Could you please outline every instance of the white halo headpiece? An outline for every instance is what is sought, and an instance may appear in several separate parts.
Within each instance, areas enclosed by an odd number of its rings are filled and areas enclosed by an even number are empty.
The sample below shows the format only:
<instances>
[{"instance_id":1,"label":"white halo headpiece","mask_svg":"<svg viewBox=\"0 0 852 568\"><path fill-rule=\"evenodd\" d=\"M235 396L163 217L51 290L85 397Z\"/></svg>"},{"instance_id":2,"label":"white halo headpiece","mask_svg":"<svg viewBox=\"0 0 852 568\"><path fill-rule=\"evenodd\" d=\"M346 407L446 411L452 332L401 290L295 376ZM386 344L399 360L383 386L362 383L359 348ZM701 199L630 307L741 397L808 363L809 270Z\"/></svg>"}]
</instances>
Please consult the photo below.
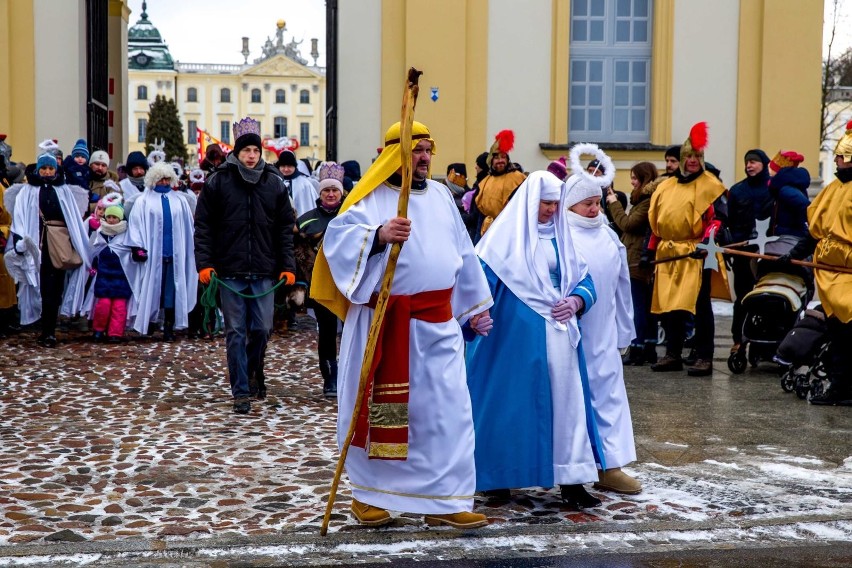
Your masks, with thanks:
<instances>
[{"instance_id":1,"label":"white halo headpiece","mask_svg":"<svg viewBox=\"0 0 852 568\"><path fill-rule=\"evenodd\" d=\"M578 143L573 146L570 152L570 164L572 173L604 188L611 185L615 176L615 168L613 163L609 156L595 144L591 143ZM581 155L594 155L599 162L603 172L603 176L595 176L587 172L585 167L581 164L580 159Z\"/></svg>"}]
</instances>

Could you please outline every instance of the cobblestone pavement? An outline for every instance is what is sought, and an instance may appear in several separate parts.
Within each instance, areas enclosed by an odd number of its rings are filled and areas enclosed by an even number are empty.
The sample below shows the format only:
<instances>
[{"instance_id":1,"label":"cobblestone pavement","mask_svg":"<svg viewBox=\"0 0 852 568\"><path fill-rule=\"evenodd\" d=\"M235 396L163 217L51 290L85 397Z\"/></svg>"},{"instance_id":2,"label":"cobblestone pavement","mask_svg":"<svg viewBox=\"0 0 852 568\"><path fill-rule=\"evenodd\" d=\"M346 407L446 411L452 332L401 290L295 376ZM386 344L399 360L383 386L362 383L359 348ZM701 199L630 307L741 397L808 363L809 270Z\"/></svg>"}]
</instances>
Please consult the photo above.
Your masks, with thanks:
<instances>
[{"instance_id":1,"label":"cobblestone pavement","mask_svg":"<svg viewBox=\"0 0 852 568\"><path fill-rule=\"evenodd\" d=\"M282 533L302 542L316 541L335 464L335 403L322 397L310 319L301 318L302 330L272 337L267 357L268 399L254 403L249 417L233 415L222 340L187 340L170 343L138 338L122 345L93 344L80 331L61 334L58 349L38 349L33 332L24 332L0 343L0 555L22 545L103 541L185 543L219 539L261 543ZM658 527L653 539L678 541L658 531L676 526L734 531L750 526L744 538L762 538L758 525L784 525L790 540L852 539L852 416L847 409L813 407L781 392L776 376L757 370L745 378L728 375L721 358L712 379L686 378L685 374L656 376L643 368L628 368L627 379L633 410L639 461L627 470L642 480L646 490L632 497L594 491L604 505L581 513L564 507L555 490L516 491L508 504L477 499L477 510L487 514L492 524L477 535L503 538L494 548L536 546L505 537L533 532L595 535L605 527L629 543L633 527ZM350 498L343 479L331 523L332 536L356 541L374 533L419 539L447 531L427 528L420 517L399 515L392 527L378 531L357 526L347 514ZM822 434L810 444L797 438L806 427L808 436ZM455 546L475 548L469 539Z\"/></svg>"}]
</instances>

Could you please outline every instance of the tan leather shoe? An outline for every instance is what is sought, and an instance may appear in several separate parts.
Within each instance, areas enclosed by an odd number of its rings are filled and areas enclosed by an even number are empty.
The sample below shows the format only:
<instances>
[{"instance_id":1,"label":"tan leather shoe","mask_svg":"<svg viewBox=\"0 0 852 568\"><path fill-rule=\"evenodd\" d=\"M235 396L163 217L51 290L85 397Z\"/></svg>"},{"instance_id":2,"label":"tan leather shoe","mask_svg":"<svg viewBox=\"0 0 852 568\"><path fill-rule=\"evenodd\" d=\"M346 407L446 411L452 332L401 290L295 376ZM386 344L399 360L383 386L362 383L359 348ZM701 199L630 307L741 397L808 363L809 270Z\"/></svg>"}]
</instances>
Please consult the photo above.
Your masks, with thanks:
<instances>
[{"instance_id":1,"label":"tan leather shoe","mask_svg":"<svg viewBox=\"0 0 852 568\"><path fill-rule=\"evenodd\" d=\"M482 514L467 512L458 512L458 513L439 515L424 515L425 522L430 526L439 526L444 525L459 529L474 529L483 527L489 524L486 516Z\"/></svg>"},{"instance_id":2,"label":"tan leather shoe","mask_svg":"<svg viewBox=\"0 0 852 568\"><path fill-rule=\"evenodd\" d=\"M351 506L352 515L357 519L359 523L365 526L374 527L382 526L391 523L393 519L387 510L369 505L353 499Z\"/></svg>"},{"instance_id":3,"label":"tan leather shoe","mask_svg":"<svg viewBox=\"0 0 852 568\"><path fill-rule=\"evenodd\" d=\"M624 494L637 494L641 492L642 487L639 481L625 473L619 468L614 468L604 471L598 471L599 479L594 485L595 489L606 490Z\"/></svg>"}]
</instances>

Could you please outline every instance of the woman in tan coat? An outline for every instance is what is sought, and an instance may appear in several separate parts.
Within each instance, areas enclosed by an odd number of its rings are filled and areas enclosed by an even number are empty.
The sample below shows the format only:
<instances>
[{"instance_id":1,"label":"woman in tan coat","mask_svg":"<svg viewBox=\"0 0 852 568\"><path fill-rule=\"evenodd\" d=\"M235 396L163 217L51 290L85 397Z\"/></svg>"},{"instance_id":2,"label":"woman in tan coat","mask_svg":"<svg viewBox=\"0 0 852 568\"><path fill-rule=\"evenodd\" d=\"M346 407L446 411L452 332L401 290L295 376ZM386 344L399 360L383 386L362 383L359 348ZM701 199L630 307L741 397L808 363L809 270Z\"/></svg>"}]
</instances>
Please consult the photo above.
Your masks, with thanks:
<instances>
[{"instance_id":1,"label":"woman in tan coat","mask_svg":"<svg viewBox=\"0 0 852 568\"><path fill-rule=\"evenodd\" d=\"M606 195L607 206L614 223L621 232L621 241L626 246L634 314L635 338L631 344L625 363L632 365L642 365L645 361L656 364L657 320L650 312L653 269L649 263L640 263L650 232L648 217L651 197L659 182L657 168L650 162L639 162L631 168L630 175L633 188L630 198L631 208L627 214L611 188Z\"/></svg>"}]
</instances>

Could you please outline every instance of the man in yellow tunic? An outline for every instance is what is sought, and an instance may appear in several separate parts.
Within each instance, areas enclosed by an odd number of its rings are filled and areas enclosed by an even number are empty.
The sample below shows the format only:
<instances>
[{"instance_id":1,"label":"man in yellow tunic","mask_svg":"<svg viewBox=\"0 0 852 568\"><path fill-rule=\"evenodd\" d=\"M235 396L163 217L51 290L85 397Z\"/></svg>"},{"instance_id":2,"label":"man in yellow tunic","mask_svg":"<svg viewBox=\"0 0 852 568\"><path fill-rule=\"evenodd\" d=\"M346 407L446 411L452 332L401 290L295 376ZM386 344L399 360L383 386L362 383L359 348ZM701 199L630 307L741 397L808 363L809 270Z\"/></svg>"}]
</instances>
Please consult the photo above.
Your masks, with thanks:
<instances>
[{"instance_id":1,"label":"man in yellow tunic","mask_svg":"<svg viewBox=\"0 0 852 568\"><path fill-rule=\"evenodd\" d=\"M808 220L811 239L806 238L781 260L792 258L806 258L812 251L814 263L852 269L852 121L849 121L845 134L835 148L836 179L822 190L808 208ZM828 387L822 392L812 393L810 400L811 404L852 406L852 274L838 272L827 269L815 269L814 273L818 296L826 313L830 345L825 363L829 381Z\"/></svg>"},{"instance_id":2,"label":"man in yellow tunic","mask_svg":"<svg viewBox=\"0 0 852 568\"><path fill-rule=\"evenodd\" d=\"M649 220L656 244L656 269L651 311L660 315L667 342L666 355L650 368L656 372L679 371L683 369L682 352L688 313L695 314L695 347L698 359L688 370L689 376L706 376L712 373L715 325L711 305L711 280L724 276L724 272L716 273L703 269L703 261L696 251L696 245L709 237L710 230L721 225L715 218L714 202L725 193L725 188L713 174L705 171L703 153L706 142L706 123L697 123L692 129L681 150L680 173L662 182L652 196L649 213ZM691 254L695 256L672 261L666 259ZM726 283L721 282L718 287L726 289Z\"/></svg>"},{"instance_id":3,"label":"man in yellow tunic","mask_svg":"<svg viewBox=\"0 0 852 568\"><path fill-rule=\"evenodd\" d=\"M476 196L476 204L479 211L484 217L481 230L483 236L493 221L505 207L514 192L526 178L524 173L514 168L508 153L512 150L514 142L514 135L511 130L503 130L498 133L488 155L487 162L489 169L489 174L479 184L479 189Z\"/></svg>"}]
</instances>

